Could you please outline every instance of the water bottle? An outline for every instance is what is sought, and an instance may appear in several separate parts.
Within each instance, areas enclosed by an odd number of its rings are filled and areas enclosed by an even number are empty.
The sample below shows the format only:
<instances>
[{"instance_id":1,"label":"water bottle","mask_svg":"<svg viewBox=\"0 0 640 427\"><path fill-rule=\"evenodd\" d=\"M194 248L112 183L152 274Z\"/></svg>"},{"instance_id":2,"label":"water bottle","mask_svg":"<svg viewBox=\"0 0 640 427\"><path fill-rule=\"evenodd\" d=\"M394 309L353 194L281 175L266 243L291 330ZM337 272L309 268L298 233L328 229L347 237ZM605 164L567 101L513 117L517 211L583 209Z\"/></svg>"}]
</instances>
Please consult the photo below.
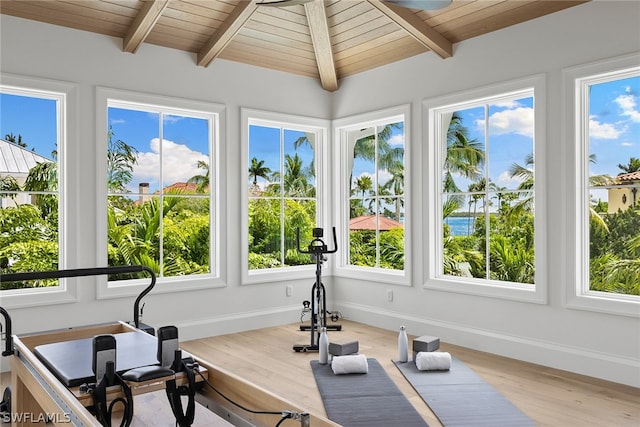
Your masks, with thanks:
<instances>
[{"instance_id":1,"label":"water bottle","mask_svg":"<svg viewBox=\"0 0 640 427\"><path fill-rule=\"evenodd\" d=\"M408 362L408 339L405 326L401 326L399 335L398 340L398 362Z\"/></svg>"},{"instance_id":2,"label":"water bottle","mask_svg":"<svg viewBox=\"0 0 640 427\"><path fill-rule=\"evenodd\" d=\"M329 340L328 341L327 331L326 327L322 327L319 339L319 364L327 364L328 362Z\"/></svg>"}]
</instances>

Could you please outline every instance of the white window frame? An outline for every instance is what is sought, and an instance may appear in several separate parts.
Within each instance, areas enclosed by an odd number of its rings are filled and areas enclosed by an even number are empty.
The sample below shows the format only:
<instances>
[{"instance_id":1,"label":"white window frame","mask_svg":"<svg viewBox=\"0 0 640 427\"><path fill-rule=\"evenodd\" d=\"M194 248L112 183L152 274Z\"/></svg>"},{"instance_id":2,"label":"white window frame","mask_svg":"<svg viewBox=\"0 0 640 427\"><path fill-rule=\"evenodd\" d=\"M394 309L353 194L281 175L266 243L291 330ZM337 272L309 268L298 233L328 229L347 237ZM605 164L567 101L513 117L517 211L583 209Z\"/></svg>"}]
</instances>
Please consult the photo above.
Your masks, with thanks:
<instances>
[{"instance_id":1,"label":"white window frame","mask_svg":"<svg viewBox=\"0 0 640 427\"><path fill-rule=\"evenodd\" d=\"M70 83L3 74L0 90L5 93L57 100L58 182L59 242L58 269L76 268L70 265L70 260L76 259L76 235L75 226L78 212L73 207L79 203L73 203L77 197L77 190L71 177L78 171L68 170L69 165L76 165L77 141L76 111L77 105L77 86ZM76 279L59 279L59 285L52 287L19 289L2 291L0 295L3 307L8 309L15 308L48 305L73 302L78 301Z\"/></svg>"},{"instance_id":2,"label":"white window frame","mask_svg":"<svg viewBox=\"0 0 640 427\"><path fill-rule=\"evenodd\" d=\"M222 192L224 187L220 186L220 177L225 175L221 169L225 162L221 160L221 142L225 140L226 108L222 105L213 103L147 94L102 87L97 87L96 92L96 151L99 157L96 168L98 192L97 199L97 251L96 258L99 265L107 265L107 183L105 178L107 174L106 154L103 158L101 154L107 152L108 110L111 101L119 106L149 106L152 110L159 109L170 114L183 114L191 112L210 117L211 122L210 173L210 215L212 219L210 223L210 273L185 276L158 277L153 293L168 293L224 287L226 274L226 251L222 249L222 242L226 242L226 227L221 226L226 219L221 217L223 211L220 207L220 202L225 196ZM150 283L148 278L115 281L109 282L106 276L99 276L98 280L97 299L103 299L134 296L140 293Z\"/></svg>"},{"instance_id":3,"label":"white window frame","mask_svg":"<svg viewBox=\"0 0 640 427\"><path fill-rule=\"evenodd\" d=\"M423 101L423 118L424 134L427 138L427 148L424 152L423 164L427 165L424 181L428 196L424 198L423 210L427 213L425 225L427 232L426 245L424 249L426 266L424 287L444 291L541 304L547 304L546 231L546 205L544 195L547 189L545 168L546 108L546 87L544 73L529 77ZM535 263L535 284L522 284L481 279L450 276L442 274L443 254L442 248L443 230L441 191L442 181L442 158L446 154L439 141L444 126L449 126L439 120L443 111L452 111L501 98L515 95L530 96L532 90L534 99L534 147L535 169L534 203L535 207L534 227Z\"/></svg>"},{"instance_id":4,"label":"white window frame","mask_svg":"<svg viewBox=\"0 0 640 427\"><path fill-rule=\"evenodd\" d=\"M589 275L590 260L588 247L590 239L589 228L589 212L587 208L589 199L589 108L588 97L583 95L589 85L637 75L640 71L640 54L635 53L628 55L569 68L563 70L563 123L566 142L563 146L569 147L565 152L565 164L570 165L568 172L574 171L573 175L568 175L567 182L573 183L568 186L567 202L567 240L569 247L577 249L565 251L568 260L562 264L567 265L565 304L570 308L635 317L640 317L640 296L617 294L590 290Z\"/></svg>"},{"instance_id":5,"label":"white window frame","mask_svg":"<svg viewBox=\"0 0 640 427\"><path fill-rule=\"evenodd\" d=\"M411 110L408 104L338 119L333 122L334 144L334 164L339 166L335 187L335 215L338 226L338 245L337 262L334 269L334 274L338 277L342 277L384 283L394 285L411 286L412 269L411 190L410 180L411 172L410 158L411 150ZM405 214L404 227L405 254L404 271L374 267L357 266L349 264L349 239L350 177L351 173L348 157L353 154L347 153L348 147L345 142L349 131L399 122L404 122L404 165L405 169L404 196L404 210Z\"/></svg>"},{"instance_id":6,"label":"white window frame","mask_svg":"<svg viewBox=\"0 0 640 427\"><path fill-rule=\"evenodd\" d=\"M248 195L246 186L249 166L249 126L254 125L289 129L316 133L314 160L316 169L316 204L317 226L325 229L325 236L331 236L328 232L330 225L326 223L328 192L325 183L328 175L326 158L327 138L330 122L326 120L247 108L241 108L241 160L239 178L242 193L241 202L241 272L241 285L314 278L315 266L314 264L266 269L250 270L248 260L248 227L249 223L248 212Z\"/></svg>"}]
</instances>

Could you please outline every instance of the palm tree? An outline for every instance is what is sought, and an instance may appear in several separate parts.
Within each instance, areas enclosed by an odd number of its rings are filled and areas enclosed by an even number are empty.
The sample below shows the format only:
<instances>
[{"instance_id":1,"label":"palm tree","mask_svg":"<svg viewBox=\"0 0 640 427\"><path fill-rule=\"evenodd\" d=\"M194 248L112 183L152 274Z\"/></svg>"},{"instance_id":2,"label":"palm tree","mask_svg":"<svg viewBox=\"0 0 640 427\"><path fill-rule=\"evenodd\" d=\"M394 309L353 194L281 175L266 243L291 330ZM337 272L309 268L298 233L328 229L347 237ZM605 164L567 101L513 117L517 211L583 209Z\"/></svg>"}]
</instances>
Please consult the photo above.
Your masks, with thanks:
<instances>
[{"instance_id":1,"label":"palm tree","mask_svg":"<svg viewBox=\"0 0 640 427\"><path fill-rule=\"evenodd\" d=\"M362 194L362 198L364 198L366 192L371 190L373 187L373 183L372 178L368 175L363 175L356 179L356 186L355 190L360 191Z\"/></svg>"},{"instance_id":2,"label":"palm tree","mask_svg":"<svg viewBox=\"0 0 640 427\"><path fill-rule=\"evenodd\" d=\"M401 161L394 161L388 169L391 174L391 178L382 186L382 190L391 191L391 195L395 196L395 219L400 222L401 218L401 208L404 204L404 199L400 197L403 193L404 187L404 163Z\"/></svg>"},{"instance_id":3,"label":"palm tree","mask_svg":"<svg viewBox=\"0 0 640 427\"><path fill-rule=\"evenodd\" d=\"M7 141L17 145L21 147L26 148L27 144L22 141L22 135L20 134L19 133L17 137L12 133L8 134L6 134L4 139Z\"/></svg>"},{"instance_id":4,"label":"palm tree","mask_svg":"<svg viewBox=\"0 0 640 427\"><path fill-rule=\"evenodd\" d=\"M393 129L401 129L401 123L393 123L380 127L377 134L371 134L357 140L354 149L354 158L361 158L370 161L375 161L376 153L376 145L377 143L378 163L379 169L389 169L395 161L403 161L404 151L404 147L391 147L389 141L393 133Z\"/></svg>"},{"instance_id":5,"label":"palm tree","mask_svg":"<svg viewBox=\"0 0 640 427\"><path fill-rule=\"evenodd\" d=\"M21 190L20 186L15 178L10 175L6 175L8 176L0 177L0 198L7 197L12 198L10 199L15 199L17 192Z\"/></svg>"},{"instance_id":6,"label":"palm tree","mask_svg":"<svg viewBox=\"0 0 640 427\"><path fill-rule=\"evenodd\" d=\"M443 188L445 192L458 192L460 191L453 178L454 174L460 175L468 179L477 180L481 177L480 167L484 164L485 156L483 144L474 139L470 140L468 137L468 130L462 124L462 118L454 111L447 133L447 138L446 157L444 163L444 169L445 175Z\"/></svg>"},{"instance_id":7,"label":"palm tree","mask_svg":"<svg viewBox=\"0 0 640 427\"><path fill-rule=\"evenodd\" d=\"M35 205L39 207L43 215L43 219L57 211L57 197L46 193L56 191L58 186L57 166L57 162L39 162L29 170L24 186L24 191L42 192L46 194L36 194L33 199Z\"/></svg>"},{"instance_id":8,"label":"palm tree","mask_svg":"<svg viewBox=\"0 0 640 427\"><path fill-rule=\"evenodd\" d=\"M481 178L478 182L470 184L468 188L468 192L471 193L469 201L469 216L471 216L471 205L473 205L473 218L477 217L476 216L477 210L477 204L480 199L484 198L484 194L487 189L487 183L485 178ZM472 234L470 228L471 227L472 221L468 221L468 235Z\"/></svg>"},{"instance_id":9,"label":"palm tree","mask_svg":"<svg viewBox=\"0 0 640 427\"><path fill-rule=\"evenodd\" d=\"M622 171L624 171L619 174L620 175L627 173L637 172L640 171L640 158L631 157L628 164L627 165L619 164L618 165L618 169L619 167Z\"/></svg>"},{"instance_id":10,"label":"palm tree","mask_svg":"<svg viewBox=\"0 0 640 427\"><path fill-rule=\"evenodd\" d=\"M265 161L263 160L258 161L256 157L251 158L251 165L249 168L249 176L253 178L253 186L257 188L257 182L258 176L268 181L268 178L272 171L269 167L264 166Z\"/></svg>"},{"instance_id":11,"label":"palm tree","mask_svg":"<svg viewBox=\"0 0 640 427\"><path fill-rule=\"evenodd\" d=\"M315 138L312 133L306 133L295 141L293 145L296 150L300 147L304 145L309 145L313 152L313 156L310 163L309 168L308 174L313 177L315 177L315 143L314 145Z\"/></svg>"},{"instance_id":12,"label":"palm tree","mask_svg":"<svg viewBox=\"0 0 640 427\"><path fill-rule=\"evenodd\" d=\"M459 175L467 179L476 180L481 178L480 166L484 164L485 155L483 144L474 139L473 141L468 138L468 130L462 123L462 118L457 112L453 112L447 132L446 151L446 155L443 166L444 175L443 180L443 191L449 193L456 193L461 191L454 179L454 175ZM464 204L464 196L456 194L447 197L446 208L443 205L443 218L454 212Z\"/></svg>"},{"instance_id":13,"label":"palm tree","mask_svg":"<svg viewBox=\"0 0 640 427\"><path fill-rule=\"evenodd\" d=\"M202 160L198 160L196 167L205 171L205 175L196 175L192 177L187 180L188 183L193 183L197 185L197 191L202 192L209 187L210 181L210 175L209 164Z\"/></svg>"},{"instance_id":14,"label":"palm tree","mask_svg":"<svg viewBox=\"0 0 640 427\"><path fill-rule=\"evenodd\" d=\"M126 192L126 185L131 182L133 175L133 167L137 162L138 151L135 147L131 146L119 139L114 141L115 134L110 126L108 133L107 162L107 181L108 191L120 193Z\"/></svg>"},{"instance_id":15,"label":"palm tree","mask_svg":"<svg viewBox=\"0 0 640 427\"><path fill-rule=\"evenodd\" d=\"M283 182L283 188L286 194L290 196L309 196L311 191L308 181L307 173L304 170L304 165L302 160L297 153L293 157L288 154L285 157L285 170Z\"/></svg>"}]
</instances>

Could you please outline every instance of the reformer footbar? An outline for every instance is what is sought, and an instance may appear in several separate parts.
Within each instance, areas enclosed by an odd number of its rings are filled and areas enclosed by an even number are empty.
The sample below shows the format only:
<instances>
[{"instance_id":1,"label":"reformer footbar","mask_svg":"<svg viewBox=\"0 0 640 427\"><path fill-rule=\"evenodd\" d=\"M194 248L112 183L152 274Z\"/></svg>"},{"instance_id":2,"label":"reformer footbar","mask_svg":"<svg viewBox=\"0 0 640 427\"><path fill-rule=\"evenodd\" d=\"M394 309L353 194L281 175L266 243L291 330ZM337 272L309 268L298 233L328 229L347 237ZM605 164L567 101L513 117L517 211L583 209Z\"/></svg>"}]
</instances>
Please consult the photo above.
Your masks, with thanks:
<instances>
[{"instance_id":1,"label":"reformer footbar","mask_svg":"<svg viewBox=\"0 0 640 427\"><path fill-rule=\"evenodd\" d=\"M324 286L321 279L322 269L322 264L326 259L325 255L334 253L338 251L336 231L335 226L332 229L334 248L330 250L322 239L323 235L323 228L313 228L313 239L310 243L307 250L300 249L300 233L298 228L296 238L297 249L300 253L309 254L316 260L316 279L311 292L311 320L309 328L300 325L300 330L310 330L310 345L298 344L293 346L294 351L299 352L303 352L318 351L319 332L323 326L330 330L341 331L341 325L333 325L327 326L326 294Z\"/></svg>"}]
</instances>

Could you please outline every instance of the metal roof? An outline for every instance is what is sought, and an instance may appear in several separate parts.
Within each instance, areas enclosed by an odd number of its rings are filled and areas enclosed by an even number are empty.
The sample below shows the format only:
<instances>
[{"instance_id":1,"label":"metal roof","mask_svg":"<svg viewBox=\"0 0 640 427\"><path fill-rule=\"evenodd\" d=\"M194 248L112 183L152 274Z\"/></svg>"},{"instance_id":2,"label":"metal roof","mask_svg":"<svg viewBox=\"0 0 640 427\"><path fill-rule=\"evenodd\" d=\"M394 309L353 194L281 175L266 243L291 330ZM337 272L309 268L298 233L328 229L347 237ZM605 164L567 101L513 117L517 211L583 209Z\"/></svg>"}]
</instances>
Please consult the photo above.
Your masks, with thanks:
<instances>
[{"instance_id":1,"label":"metal roof","mask_svg":"<svg viewBox=\"0 0 640 427\"><path fill-rule=\"evenodd\" d=\"M3 139L0 139L0 175L4 176L9 175L14 176L27 175L30 169L39 163L51 162L51 160L34 152L28 150L15 144Z\"/></svg>"}]
</instances>

